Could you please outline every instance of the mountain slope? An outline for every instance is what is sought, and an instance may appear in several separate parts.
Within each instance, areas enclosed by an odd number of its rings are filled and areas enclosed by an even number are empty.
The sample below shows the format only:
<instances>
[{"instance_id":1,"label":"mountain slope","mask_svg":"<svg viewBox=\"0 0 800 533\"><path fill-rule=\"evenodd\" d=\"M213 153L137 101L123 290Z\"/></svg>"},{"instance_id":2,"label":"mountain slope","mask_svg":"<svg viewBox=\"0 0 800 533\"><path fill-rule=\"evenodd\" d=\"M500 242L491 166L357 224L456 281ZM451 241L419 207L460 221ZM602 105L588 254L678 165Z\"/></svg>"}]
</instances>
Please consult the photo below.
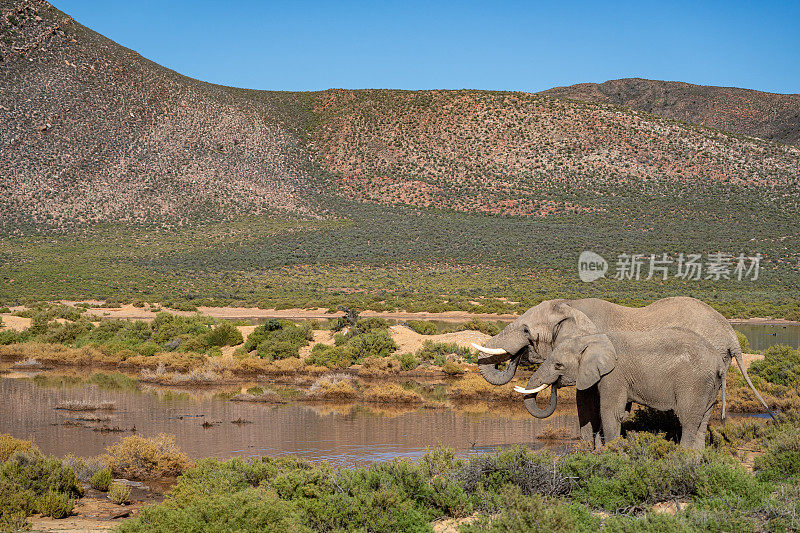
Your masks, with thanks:
<instances>
[{"instance_id":1,"label":"mountain slope","mask_svg":"<svg viewBox=\"0 0 800 533\"><path fill-rule=\"evenodd\" d=\"M59 227L102 221L141 222L156 221L185 222L197 216L212 217L235 213L285 212L311 214L314 209L302 193L306 185L308 161L295 133L276 120L268 105L254 103L241 92L192 80L162 67L84 27L44 1L0 1L0 116L5 127L0 132L0 185L4 191L2 218L17 226L43 223Z\"/></svg>"},{"instance_id":2,"label":"mountain slope","mask_svg":"<svg viewBox=\"0 0 800 533\"><path fill-rule=\"evenodd\" d=\"M167 226L249 215L318 217L331 212L342 200L473 211L501 215L544 216L602 211L613 207L627 191L667 184L673 189L701 188L710 183L754 188L794 185L798 179L799 148L729 134L636 111L609 103L590 104L539 94L481 91L332 90L308 93L243 90L200 82L160 66L79 24L43 0L0 0L0 117L6 127L0 130L0 223L6 233L62 229L108 222Z\"/></svg>"},{"instance_id":3,"label":"mountain slope","mask_svg":"<svg viewBox=\"0 0 800 533\"><path fill-rule=\"evenodd\" d=\"M685 186L711 182L755 186L770 186L797 182L800 149L731 135L606 104L585 104L536 94L481 91L442 91L338 90L315 94L314 109L317 119L309 144L321 166L338 178L338 186L357 198L382 202L483 211L498 214L543 215L589 208L559 199L565 190L583 189L590 192L609 184L621 186L634 182L667 182Z\"/></svg>"},{"instance_id":4,"label":"mountain slope","mask_svg":"<svg viewBox=\"0 0 800 533\"><path fill-rule=\"evenodd\" d=\"M767 139L787 144L800 145L800 94L779 94L729 87L700 86L687 83L631 78L607 81L601 84L585 83L546 90L541 94L596 103L611 103L670 118L703 125L726 131Z\"/></svg>"}]
</instances>

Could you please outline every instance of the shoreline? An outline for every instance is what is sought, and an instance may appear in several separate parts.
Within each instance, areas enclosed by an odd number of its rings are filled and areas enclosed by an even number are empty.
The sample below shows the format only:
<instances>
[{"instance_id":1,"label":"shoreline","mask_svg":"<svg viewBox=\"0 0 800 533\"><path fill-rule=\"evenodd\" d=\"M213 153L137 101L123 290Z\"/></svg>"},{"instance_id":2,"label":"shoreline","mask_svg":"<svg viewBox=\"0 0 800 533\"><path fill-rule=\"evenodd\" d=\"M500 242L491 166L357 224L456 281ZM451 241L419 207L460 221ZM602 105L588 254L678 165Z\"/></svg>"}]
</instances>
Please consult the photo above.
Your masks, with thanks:
<instances>
[{"instance_id":1,"label":"shoreline","mask_svg":"<svg viewBox=\"0 0 800 533\"><path fill-rule=\"evenodd\" d=\"M342 317L345 313L341 311L331 312L324 308L315 308L263 309L251 307L211 307L199 306L196 311L183 311L167 308L161 309L177 315L190 316L198 313L214 318L224 320L265 320L269 319L306 320L322 320ZM376 317L392 320L427 320L445 322L462 322L473 318L477 319L508 322L515 320L520 315L512 313L471 313L467 311L425 312L393 311L380 311L364 310L359 313L363 318ZM158 314L145 308L135 307L131 304L110 308L98 307L103 303L96 301L90 301L98 306L88 308L86 313L103 318L115 318L137 320L151 320ZM800 325L800 321L794 321L780 318L764 317L752 317L750 318L727 318L728 322L734 325L740 324L755 325ZM58 303L73 305L80 302L63 300ZM22 306L12 308L12 311L24 309Z\"/></svg>"}]
</instances>

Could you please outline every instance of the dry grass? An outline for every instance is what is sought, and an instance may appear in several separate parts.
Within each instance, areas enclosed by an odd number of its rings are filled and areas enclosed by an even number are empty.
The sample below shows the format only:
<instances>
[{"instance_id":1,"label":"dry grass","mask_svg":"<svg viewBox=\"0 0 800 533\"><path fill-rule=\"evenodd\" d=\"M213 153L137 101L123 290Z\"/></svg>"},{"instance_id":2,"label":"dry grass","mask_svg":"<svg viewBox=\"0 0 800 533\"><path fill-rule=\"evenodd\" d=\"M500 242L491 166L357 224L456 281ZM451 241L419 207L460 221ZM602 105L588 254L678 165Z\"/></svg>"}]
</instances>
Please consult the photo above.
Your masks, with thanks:
<instances>
[{"instance_id":1,"label":"dry grass","mask_svg":"<svg viewBox=\"0 0 800 533\"><path fill-rule=\"evenodd\" d=\"M346 401L355 399L360 396L360 382L351 375L338 373L340 374L329 374L321 377L314 382L307 393L306 398L313 400L340 401Z\"/></svg>"},{"instance_id":2,"label":"dry grass","mask_svg":"<svg viewBox=\"0 0 800 533\"><path fill-rule=\"evenodd\" d=\"M175 446L175 440L173 436L162 434L152 438L147 438L135 435L124 438L119 442L107 448L107 453L103 457L113 474L128 479L156 479L171 476L176 476L193 465L192 461Z\"/></svg>"},{"instance_id":3,"label":"dry grass","mask_svg":"<svg viewBox=\"0 0 800 533\"><path fill-rule=\"evenodd\" d=\"M398 374L402 369L401 363L394 357L383 357L371 356L364 359L360 369L358 371L359 375L367 377L381 377L396 374Z\"/></svg>"},{"instance_id":4,"label":"dry grass","mask_svg":"<svg viewBox=\"0 0 800 533\"><path fill-rule=\"evenodd\" d=\"M515 385L525 385L525 380L511 382L505 385L497 386L490 384L477 373L467 373L463 378L455 382L448 390L448 395L451 400L462 402L486 401L512 403L521 403L522 395L512 390ZM565 387L558 390L559 403L574 403L576 391L574 387ZM549 396L549 390L545 393Z\"/></svg>"},{"instance_id":5,"label":"dry grass","mask_svg":"<svg viewBox=\"0 0 800 533\"><path fill-rule=\"evenodd\" d=\"M168 372L165 366L162 362L153 370L145 368L140 371L139 380L143 382L166 384L184 385L201 384L214 384L226 381L228 378L211 368L200 368L192 369L187 372L180 372L178 371Z\"/></svg>"},{"instance_id":6,"label":"dry grass","mask_svg":"<svg viewBox=\"0 0 800 533\"><path fill-rule=\"evenodd\" d=\"M72 348L58 344L32 343L0 346L0 356L12 358L31 359L41 362L56 364L76 365L80 366L91 365L117 364L121 362L123 356L106 354L92 347Z\"/></svg>"},{"instance_id":7,"label":"dry grass","mask_svg":"<svg viewBox=\"0 0 800 533\"><path fill-rule=\"evenodd\" d=\"M757 386L760 393L771 409L780 411L795 410L800 410L800 396L795 388L783 386L762 381ZM735 381L729 378L726 390L727 411L737 413L764 413L764 408L747 385L741 386L731 382Z\"/></svg>"},{"instance_id":8,"label":"dry grass","mask_svg":"<svg viewBox=\"0 0 800 533\"><path fill-rule=\"evenodd\" d=\"M373 386L367 389L364 394L364 400L371 402L380 402L402 404L423 403L423 398L415 391L406 389L396 383L386 383L379 385Z\"/></svg>"},{"instance_id":9,"label":"dry grass","mask_svg":"<svg viewBox=\"0 0 800 533\"><path fill-rule=\"evenodd\" d=\"M72 411L95 411L104 410L106 411L115 409L115 402L110 401L94 402L75 400L69 400L55 405L54 409Z\"/></svg>"},{"instance_id":10,"label":"dry grass","mask_svg":"<svg viewBox=\"0 0 800 533\"><path fill-rule=\"evenodd\" d=\"M571 432L569 428L563 427L555 427L549 424L545 426L537 437L538 439L543 440L563 440L567 439L571 437Z\"/></svg>"}]
</instances>

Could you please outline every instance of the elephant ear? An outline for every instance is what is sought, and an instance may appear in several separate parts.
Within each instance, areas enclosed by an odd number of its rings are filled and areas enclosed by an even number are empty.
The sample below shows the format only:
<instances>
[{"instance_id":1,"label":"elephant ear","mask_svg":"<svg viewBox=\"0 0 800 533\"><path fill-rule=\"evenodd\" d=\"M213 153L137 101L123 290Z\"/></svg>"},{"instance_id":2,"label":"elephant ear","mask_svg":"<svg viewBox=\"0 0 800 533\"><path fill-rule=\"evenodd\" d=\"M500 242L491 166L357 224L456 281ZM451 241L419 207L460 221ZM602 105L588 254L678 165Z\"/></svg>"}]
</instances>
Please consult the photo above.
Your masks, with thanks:
<instances>
[{"instance_id":1,"label":"elephant ear","mask_svg":"<svg viewBox=\"0 0 800 533\"><path fill-rule=\"evenodd\" d=\"M553 307L553 316L557 317L555 326L553 330L553 340L555 340L560 332L570 330L573 335L589 335L598 333L599 331L597 327L587 315L571 306L564 300L557 300Z\"/></svg>"},{"instance_id":2,"label":"elephant ear","mask_svg":"<svg viewBox=\"0 0 800 533\"><path fill-rule=\"evenodd\" d=\"M588 389L598 382L602 376L606 375L614 369L616 362L616 352L613 345L610 340L606 335L593 335L588 337L579 361L578 374L576 381L576 386L578 390Z\"/></svg>"}]
</instances>

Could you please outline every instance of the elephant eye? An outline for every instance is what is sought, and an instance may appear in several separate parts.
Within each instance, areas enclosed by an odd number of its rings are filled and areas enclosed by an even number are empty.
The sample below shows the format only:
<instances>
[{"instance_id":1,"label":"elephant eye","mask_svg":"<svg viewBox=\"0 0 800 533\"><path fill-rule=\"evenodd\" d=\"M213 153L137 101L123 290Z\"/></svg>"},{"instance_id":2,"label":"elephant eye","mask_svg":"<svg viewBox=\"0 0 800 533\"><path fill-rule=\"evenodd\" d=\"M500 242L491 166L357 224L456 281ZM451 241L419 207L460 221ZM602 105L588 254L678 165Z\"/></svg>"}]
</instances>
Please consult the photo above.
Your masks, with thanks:
<instances>
[{"instance_id":1,"label":"elephant eye","mask_svg":"<svg viewBox=\"0 0 800 533\"><path fill-rule=\"evenodd\" d=\"M564 368L564 366L562 363L558 362L557 361L554 365L554 367L556 370L560 370Z\"/></svg>"}]
</instances>

